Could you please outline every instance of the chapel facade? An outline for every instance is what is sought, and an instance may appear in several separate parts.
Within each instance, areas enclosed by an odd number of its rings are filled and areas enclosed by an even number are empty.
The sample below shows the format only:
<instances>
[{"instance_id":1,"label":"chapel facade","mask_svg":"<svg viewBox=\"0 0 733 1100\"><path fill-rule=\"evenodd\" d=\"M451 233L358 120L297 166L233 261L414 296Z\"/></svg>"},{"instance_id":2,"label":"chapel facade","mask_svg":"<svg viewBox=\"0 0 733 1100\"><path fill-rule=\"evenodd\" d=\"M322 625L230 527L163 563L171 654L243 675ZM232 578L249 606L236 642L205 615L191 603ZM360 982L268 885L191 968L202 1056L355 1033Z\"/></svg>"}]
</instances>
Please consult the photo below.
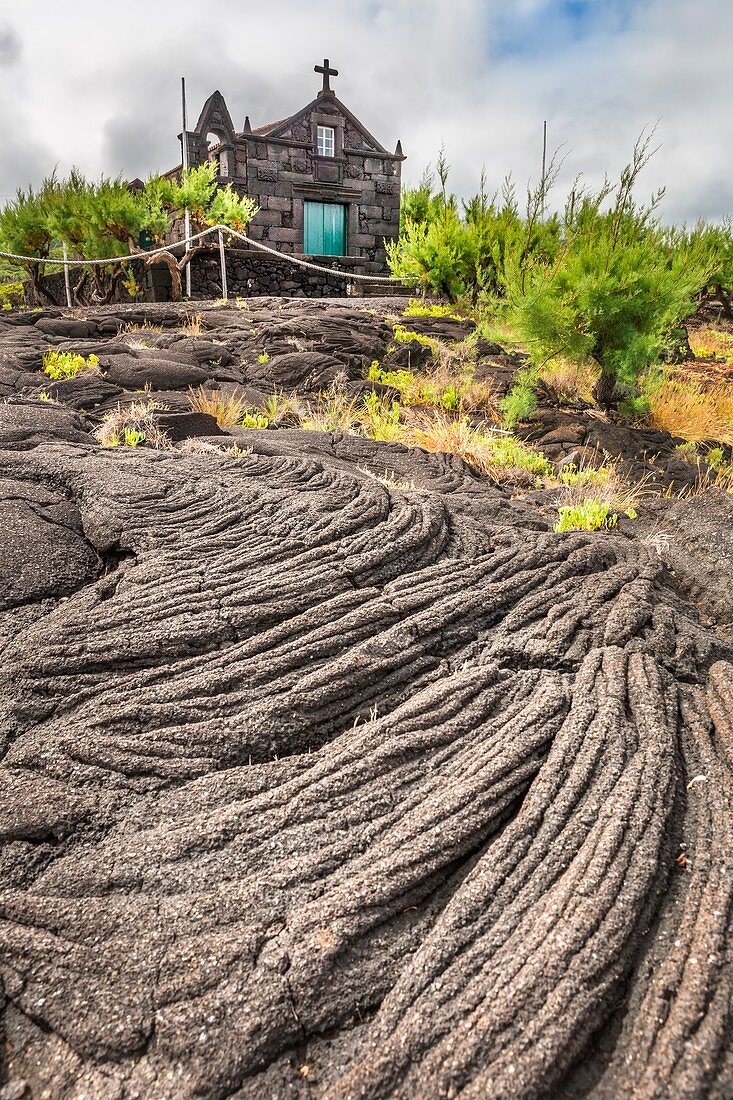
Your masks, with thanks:
<instances>
[{"instance_id":1,"label":"chapel facade","mask_svg":"<svg viewBox=\"0 0 733 1100\"><path fill-rule=\"evenodd\" d=\"M326 60L313 71L322 75L322 86L315 99L285 119L254 128L246 116L242 130L237 132L223 97L218 90L207 99L194 130L179 136L186 141L191 166L215 159L222 185L232 182L233 188L253 198L261 208L247 230L249 236L283 252L312 258L347 257L349 269L371 274L386 271L385 240L395 240L399 232L402 150L399 140L393 153L388 152L345 105L336 97L329 80L339 74Z\"/></svg>"}]
</instances>

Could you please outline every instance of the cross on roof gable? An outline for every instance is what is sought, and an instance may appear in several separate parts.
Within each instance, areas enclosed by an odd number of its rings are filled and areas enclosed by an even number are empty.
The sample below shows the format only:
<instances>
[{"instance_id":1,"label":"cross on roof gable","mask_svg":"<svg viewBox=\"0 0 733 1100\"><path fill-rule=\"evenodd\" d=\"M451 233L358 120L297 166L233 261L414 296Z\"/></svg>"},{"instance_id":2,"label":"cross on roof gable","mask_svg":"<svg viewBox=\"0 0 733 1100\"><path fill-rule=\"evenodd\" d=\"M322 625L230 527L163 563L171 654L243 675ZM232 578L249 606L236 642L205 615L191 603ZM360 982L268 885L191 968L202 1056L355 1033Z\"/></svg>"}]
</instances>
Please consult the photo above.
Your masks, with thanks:
<instances>
[{"instance_id":1,"label":"cross on roof gable","mask_svg":"<svg viewBox=\"0 0 733 1100\"><path fill-rule=\"evenodd\" d=\"M329 76L339 76L338 69L331 69L329 63L329 59L325 58L322 66L318 65L314 66L314 72L323 74L323 85L319 95L333 95L329 80Z\"/></svg>"}]
</instances>

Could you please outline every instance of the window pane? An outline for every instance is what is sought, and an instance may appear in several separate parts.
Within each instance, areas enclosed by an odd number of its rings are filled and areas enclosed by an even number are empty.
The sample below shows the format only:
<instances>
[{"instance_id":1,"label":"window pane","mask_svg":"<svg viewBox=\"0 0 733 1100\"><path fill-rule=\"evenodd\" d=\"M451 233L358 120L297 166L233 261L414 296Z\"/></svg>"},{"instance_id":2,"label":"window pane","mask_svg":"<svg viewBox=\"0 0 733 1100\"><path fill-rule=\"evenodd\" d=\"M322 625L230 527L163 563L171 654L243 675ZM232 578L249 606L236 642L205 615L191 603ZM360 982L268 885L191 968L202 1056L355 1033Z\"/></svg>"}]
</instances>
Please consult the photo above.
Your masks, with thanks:
<instances>
[{"instance_id":1,"label":"window pane","mask_svg":"<svg viewBox=\"0 0 733 1100\"><path fill-rule=\"evenodd\" d=\"M330 127L317 126L317 152L319 156L334 157L335 145L334 129Z\"/></svg>"}]
</instances>

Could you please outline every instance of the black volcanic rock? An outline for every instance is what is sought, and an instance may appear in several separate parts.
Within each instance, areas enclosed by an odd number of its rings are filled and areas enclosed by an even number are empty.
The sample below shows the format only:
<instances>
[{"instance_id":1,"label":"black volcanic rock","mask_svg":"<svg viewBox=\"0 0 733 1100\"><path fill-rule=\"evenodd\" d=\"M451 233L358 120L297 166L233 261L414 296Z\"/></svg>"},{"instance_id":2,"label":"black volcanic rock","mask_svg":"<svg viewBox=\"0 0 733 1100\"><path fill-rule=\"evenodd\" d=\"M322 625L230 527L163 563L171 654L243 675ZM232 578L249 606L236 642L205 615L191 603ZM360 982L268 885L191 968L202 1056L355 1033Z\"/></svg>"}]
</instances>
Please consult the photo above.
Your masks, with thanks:
<instances>
[{"instance_id":1,"label":"black volcanic rock","mask_svg":"<svg viewBox=\"0 0 733 1100\"><path fill-rule=\"evenodd\" d=\"M0 610L20 604L41 601L45 596L61 597L95 580L100 570L100 559L84 537L80 514L76 506L60 494L35 483L0 478L0 508L3 519L3 534L0 540Z\"/></svg>"},{"instance_id":2,"label":"black volcanic rock","mask_svg":"<svg viewBox=\"0 0 733 1100\"><path fill-rule=\"evenodd\" d=\"M15 397L0 406L0 892L0 1089L26 1097L193 1099L523 1097L725 1100L730 1094L733 794L733 661L728 500L718 490L689 501L657 501L615 533L554 535L548 515L450 456L340 433L236 429L175 449L97 445L84 418L64 405ZM302 321L311 341L334 344L336 306L211 309L211 326L238 363L266 334L270 308L276 345ZM317 346L261 365L306 392L386 338L380 319L345 306L339 356ZM532 430L556 433L557 448L589 446L606 428L575 432L573 420L540 418ZM109 358L169 371L213 368L123 354ZM148 399L126 388L119 403ZM184 401L187 387L158 392Z\"/></svg>"},{"instance_id":3,"label":"black volcanic rock","mask_svg":"<svg viewBox=\"0 0 733 1100\"><path fill-rule=\"evenodd\" d=\"M252 364L246 368L247 381L257 386L267 386L290 391L297 389L308 392L317 392L326 388L339 378L354 379L359 376L359 372L345 367L342 361L332 356L313 351L303 351L279 355L269 358L265 362Z\"/></svg>"},{"instance_id":4,"label":"black volcanic rock","mask_svg":"<svg viewBox=\"0 0 733 1100\"><path fill-rule=\"evenodd\" d=\"M203 412L183 411L161 411L155 413L154 418L156 424L168 437L173 442L179 442L185 439L197 437L207 437L226 434L220 429L214 416Z\"/></svg>"},{"instance_id":5,"label":"black volcanic rock","mask_svg":"<svg viewBox=\"0 0 733 1100\"><path fill-rule=\"evenodd\" d=\"M30 399L5 403L0 409L0 448L9 450L24 449L53 441L63 441L73 443L83 443L92 441L88 426L79 414L54 403Z\"/></svg>"},{"instance_id":6,"label":"black volcanic rock","mask_svg":"<svg viewBox=\"0 0 733 1100\"><path fill-rule=\"evenodd\" d=\"M116 355L107 362L102 361L105 379L119 387L131 390L141 390L148 386L153 390L176 389L199 385L209 379L209 371L193 362L147 356Z\"/></svg>"}]
</instances>

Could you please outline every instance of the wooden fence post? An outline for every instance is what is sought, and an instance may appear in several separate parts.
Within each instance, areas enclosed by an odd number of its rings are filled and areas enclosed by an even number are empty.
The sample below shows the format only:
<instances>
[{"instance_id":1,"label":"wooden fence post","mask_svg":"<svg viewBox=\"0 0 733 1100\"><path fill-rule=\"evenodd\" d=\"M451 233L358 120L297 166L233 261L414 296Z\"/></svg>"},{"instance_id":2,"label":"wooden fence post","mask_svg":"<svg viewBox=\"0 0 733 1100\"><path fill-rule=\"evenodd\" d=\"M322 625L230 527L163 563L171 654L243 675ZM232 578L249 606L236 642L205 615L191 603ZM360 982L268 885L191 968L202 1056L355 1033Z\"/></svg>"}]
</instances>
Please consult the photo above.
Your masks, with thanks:
<instances>
[{"instance_id":1,"label":"wooden fence post","mask_svg":"<svg viewBox=\"0 0 733 1100\"><path fill-rule=\"evenodd\" d=\"M73 308L70 283L70 279L67 247L65 242L63 242L64 272L64 277L67 306L69 309Z\"/></svg>"},{"instance_id":2,"label":"wooden fence post","mask_svg":"<svg viewBox=\"0 0 733 1100\"><path fill-rule=\"evenodd\" d=\"M228 295L227 278L225 252L224 242L222 230L220 229L218 233L220 259L222 294L224 301L228 300Z\"/></svg>"}]
</instances>

